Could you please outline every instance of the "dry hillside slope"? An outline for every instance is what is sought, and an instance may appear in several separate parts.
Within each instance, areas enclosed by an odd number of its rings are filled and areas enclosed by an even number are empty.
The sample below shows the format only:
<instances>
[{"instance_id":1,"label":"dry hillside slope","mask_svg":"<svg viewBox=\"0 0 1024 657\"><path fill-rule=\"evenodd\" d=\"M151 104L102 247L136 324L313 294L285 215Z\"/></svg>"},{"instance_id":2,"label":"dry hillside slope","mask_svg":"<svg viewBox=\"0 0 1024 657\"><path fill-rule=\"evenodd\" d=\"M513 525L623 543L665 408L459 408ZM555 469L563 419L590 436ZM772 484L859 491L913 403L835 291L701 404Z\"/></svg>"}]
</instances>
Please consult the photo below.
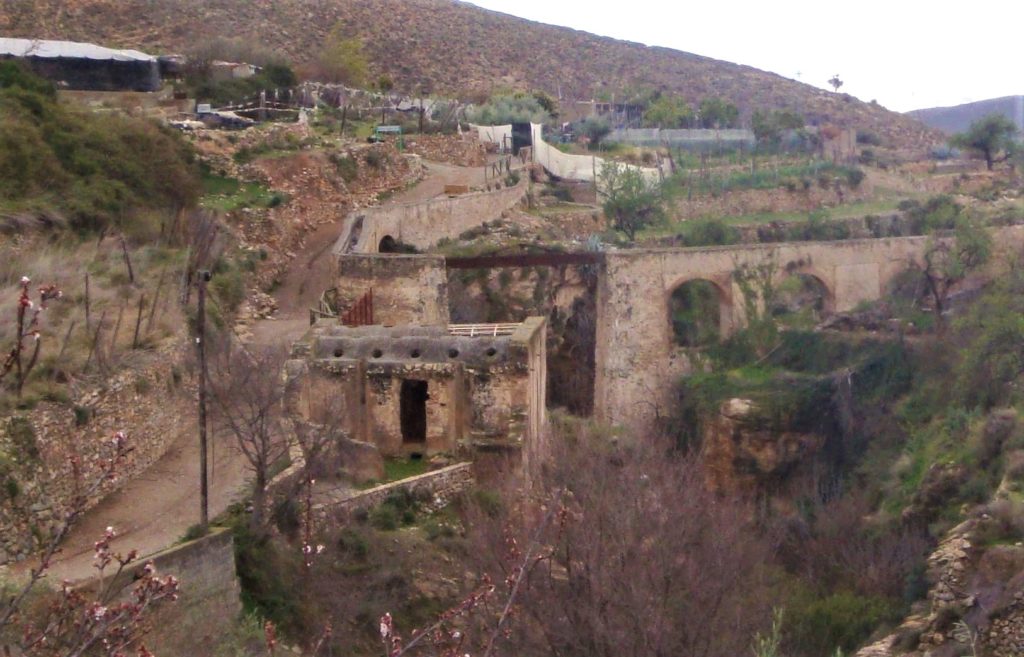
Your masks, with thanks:
<instances>
[{"instance_id":1,"label":"dry hillside slope","mask_svg":"<svg viewBox=\"0 0 1024 657\"><path fill-rule=\"evenodd\" d=\"M973 102L950 107L940 107L916 110L906 113L911 116L934 128L950 134L966 131L972 123L988 115L999 114L1011 119L1019 129L1024 130L1024 96L1019 95Z\"/></svg>"},{"instance_id":2,"label":"dry hillside slope","mask_svg":"<svg viewBox=\"0 0 1024 657\"><path fill-rule=\"evenodd\" d=\"M363 38L377 73L386 73L396 80L398 90L413 93L418 89L450 94L486 91L498 87L534 88L576 99L588 99L603 90L615 92L641 83L675 91L695 101L711 94L735 101L746 116L757 107L793 109L802 113L813 123L830 122L874 132L896 147L922 147L942 138L913 119L846 96L825 91L749 67L664 48L654 48L529 21L449 0L138 0L5 0L0 11L0 35L87 40L156 52L183 51L206 38L228 36L256 40L287 52L299 62L315 57L330 29L340 22L347 33Z\"/></svg>"}]
</instances>

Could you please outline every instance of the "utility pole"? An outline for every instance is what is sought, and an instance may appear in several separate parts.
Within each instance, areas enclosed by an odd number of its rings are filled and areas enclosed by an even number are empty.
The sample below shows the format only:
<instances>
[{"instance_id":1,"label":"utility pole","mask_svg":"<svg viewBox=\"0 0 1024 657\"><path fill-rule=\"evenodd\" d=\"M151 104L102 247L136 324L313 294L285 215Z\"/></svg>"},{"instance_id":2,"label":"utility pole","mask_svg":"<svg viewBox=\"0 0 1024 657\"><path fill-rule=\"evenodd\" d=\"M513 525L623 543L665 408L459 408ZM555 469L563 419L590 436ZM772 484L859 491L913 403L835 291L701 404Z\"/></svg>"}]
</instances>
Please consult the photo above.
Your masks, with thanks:
<instances>
[{"instance_id":1,"label":"utility pole","mask_svg":"<svg viewBox=\"0 0 1024 657\"><path fill-rule=\"evenodd\" d=\"M196 341L199 361L198 408L200 459L200 521L201 533L205 534L209 525L208 508L207 428L206 398L207 372L205 341L205 320L206 288L211 275L209 271L203 270L198 273L198 289Z\"/></svg>"}]
</instances>

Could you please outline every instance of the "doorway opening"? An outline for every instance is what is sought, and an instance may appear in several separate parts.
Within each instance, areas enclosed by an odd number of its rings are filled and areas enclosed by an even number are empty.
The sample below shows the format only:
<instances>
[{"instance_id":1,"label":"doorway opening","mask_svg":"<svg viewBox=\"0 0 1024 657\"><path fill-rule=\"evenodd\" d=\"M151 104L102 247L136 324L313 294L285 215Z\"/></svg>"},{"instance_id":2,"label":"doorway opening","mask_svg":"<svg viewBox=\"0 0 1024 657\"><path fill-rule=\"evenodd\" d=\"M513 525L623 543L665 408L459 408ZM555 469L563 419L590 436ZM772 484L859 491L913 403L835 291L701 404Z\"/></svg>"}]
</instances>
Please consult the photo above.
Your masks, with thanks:
<instances>
[{"instance_id":1,"label":"doorway opening","mask_svg":"<svg viewBox=\"0 0 1024 657\"><path fill-rule=\"evenodd\" d=\"M426 442L427 428L426 402L429 398L428 385L427 381L415 380L403 380L400 393L400 421L403 444Z\"/></svg>"}]
</instances>

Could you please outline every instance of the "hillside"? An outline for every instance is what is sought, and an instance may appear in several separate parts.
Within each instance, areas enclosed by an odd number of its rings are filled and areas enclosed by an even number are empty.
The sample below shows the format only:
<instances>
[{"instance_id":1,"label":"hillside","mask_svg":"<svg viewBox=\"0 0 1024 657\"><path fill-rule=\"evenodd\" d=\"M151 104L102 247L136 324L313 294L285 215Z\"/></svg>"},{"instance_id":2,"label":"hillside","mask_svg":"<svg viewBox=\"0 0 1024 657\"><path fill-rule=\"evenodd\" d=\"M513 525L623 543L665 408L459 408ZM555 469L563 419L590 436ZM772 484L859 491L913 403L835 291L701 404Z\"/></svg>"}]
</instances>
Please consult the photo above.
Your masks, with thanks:
<instances>
[{"instance_id":1,"label":"hillside","mask_svg":"<svg viewBox=\"0 0 1024 657\"><path fill-rule=\"evenodd\" d=\"M9 0L0 14L0 32L11 36L92 40L113 46L134 47L157 53L185 51L206 39L227 35L266 44L285 52L299 62L314 58L332 27L340 23L348 34L362 38L376 74L386 73L396 80L398 90L470 95L501 87L537 88L567 99L589 99L598 94L649 85L679 93L695 102L706 96L723 96L737 104L746 117L758 107L787 108L803 113L811 123L829 122L874 132L896 147L917 148L942 139L913 119L841 94L835 94L752 68L664 48L656 48L529 21L451 0L206 0Z\"/></svg>"},{"instance_id":2,"label":"hillside","mask_svg":"<svg viewBox=\"0 0 1024 657\"><path fill-rule=\"evenodd\" d=\"M949 107L942 107L917 110L906 113L911 117L916 118L930 127L951 134L965 131L971 123L985 116L992 114L1002 114L1013 120L1019 129L1024 129L1024 96L1018 95L980 101Z\"/></svg>"}]
</instances>

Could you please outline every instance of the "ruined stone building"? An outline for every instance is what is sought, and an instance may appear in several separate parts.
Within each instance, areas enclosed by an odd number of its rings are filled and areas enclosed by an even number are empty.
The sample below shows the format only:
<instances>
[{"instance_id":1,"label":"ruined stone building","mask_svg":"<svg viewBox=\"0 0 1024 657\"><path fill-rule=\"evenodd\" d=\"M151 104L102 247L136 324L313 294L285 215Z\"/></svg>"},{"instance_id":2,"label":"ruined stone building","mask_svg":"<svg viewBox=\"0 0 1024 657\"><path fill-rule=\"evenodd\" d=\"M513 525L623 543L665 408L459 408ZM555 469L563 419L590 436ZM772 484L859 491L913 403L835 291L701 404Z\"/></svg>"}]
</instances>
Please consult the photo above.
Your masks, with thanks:
<instances>
[{"instance_id":1,"label":"ruined stone building","mask_svg":"<svg viewBox=\"0 0 1024 657\"><path fill-rule=\"evenodd\" d=\"M443 258L431 256L371 255L341 255L338 260L338 301L342 308L357 306L358 295L373 290L366 299L367 313L349 327L339 318L321 318L293 348L292 358L286 366L288 415L318 424L337 423L348 438L375 446L385 456L452 454L468 454L481 450L521 450L525 461L541 447L546 419L546 319L532 316L519 323L472 325L449 325Z\"/></svg>"}]
</instances>

